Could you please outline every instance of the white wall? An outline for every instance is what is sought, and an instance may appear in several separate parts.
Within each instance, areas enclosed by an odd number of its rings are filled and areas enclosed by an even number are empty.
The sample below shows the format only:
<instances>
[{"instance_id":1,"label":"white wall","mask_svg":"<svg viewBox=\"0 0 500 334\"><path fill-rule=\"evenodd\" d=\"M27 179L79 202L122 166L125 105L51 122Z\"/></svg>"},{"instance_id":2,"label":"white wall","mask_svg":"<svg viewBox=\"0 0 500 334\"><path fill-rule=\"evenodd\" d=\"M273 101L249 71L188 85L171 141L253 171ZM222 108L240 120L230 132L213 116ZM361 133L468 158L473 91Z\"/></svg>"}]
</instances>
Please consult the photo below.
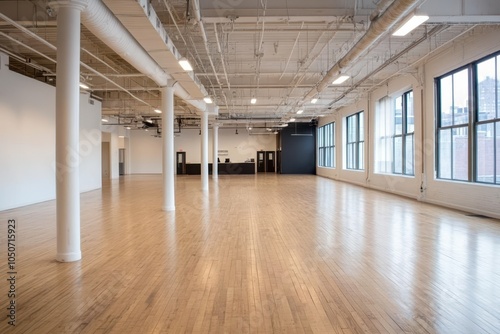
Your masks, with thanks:
<instances>
[{"instance_id":1,"label":"white wall","mask_svg":"<svg viewBox=\"0 0 500 334\"><path fill-rule=\"evenodd\" d=\"M245 129L238 129L239 134L235 135L235 129L227 129L219 128L219 151L228 151L227 155L221 155L220 159L222 163L226 157L230 158L231 162L243 162L251 158L255 159L257 150L267 150L272 151L276 150L276 135L249 135ZM130 132L130 168L132 174L153 173L161 173L162 169L161 161L162 147L162 140L153 136L154 132L150 131L136 130ZM181 133L176 135L174 141L175 152L182 151L186 152L186 159L187 163L200 163L201 159L201 137L198 129L182 129ZM212 162L212 137L213 133L211 129L209 131L209 162Z\"/></svg>"},{"instance_id":2,"label":"white wall","mask_svg":"<svg viewBox=\"0 0 500 334\"><path fill-rule=\"evenodd\" d=\"M371 91L368 97L359 101L354 105L343 108L330 116L320 119L319 126L336 121L336 168L325 168L317 167L317 175L357 184L449 207L500 218L500 187L462 182L437 180L434 173L435 159L435 104L434 78L500 50L500 35L497 27L494 31L479 28L464 41L456 42L419 65L412 75L402 75L389 80L386 84ZM375 131L375 105L380 98L403 92L410 89L414 92L415 126L415 177L375 173L373 168L375 159L374 153ZM365 171L349 171L342 168L345 143L345 134L343 125L345 117L360 110L365 110L365 145L368 150L365 155L366 167Z\"/></svg>"},{"instance_id":3,"label":"white wall","mask_svg":"<svg viewBox=\"0 0 500 334\"><path fill-rule=\"evenodd\" d=\"M48 85L10 71L3 63L0 69L0 113L3 119L0 123L0 211L56 198L55 197L55 88ZM101 104L97 100L93 106L89 104L88 95L81 95L80 100L80 172L81 192L101 188L101 141L99 128L101 111Z\"/></svg>"}]
</instances>

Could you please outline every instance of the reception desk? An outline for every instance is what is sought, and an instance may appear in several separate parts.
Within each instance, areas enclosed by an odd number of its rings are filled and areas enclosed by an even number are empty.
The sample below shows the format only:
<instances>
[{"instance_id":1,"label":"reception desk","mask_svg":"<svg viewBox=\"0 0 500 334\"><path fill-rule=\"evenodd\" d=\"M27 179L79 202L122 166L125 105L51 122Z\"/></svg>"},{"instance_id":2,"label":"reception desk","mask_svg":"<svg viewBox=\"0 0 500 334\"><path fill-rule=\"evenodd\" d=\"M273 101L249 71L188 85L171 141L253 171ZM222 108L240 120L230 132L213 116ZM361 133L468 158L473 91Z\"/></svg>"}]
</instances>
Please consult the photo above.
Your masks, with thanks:
<instances>
[{"instance_id":1,"label":"reception desk","mask_svg":"<svg viewBox=\"0 0 500 334\"><path fill-rule=\"evenodd\" d=\"M218 174L223 175L238 174L236 175L247 174L255 174L255 162L246 162L244 163L218 163ZM186 174L191 175L201 175L201 163L186 163ZM212 163L209 163L209 174L212 174Z\"/></svg>"}]
</instances>

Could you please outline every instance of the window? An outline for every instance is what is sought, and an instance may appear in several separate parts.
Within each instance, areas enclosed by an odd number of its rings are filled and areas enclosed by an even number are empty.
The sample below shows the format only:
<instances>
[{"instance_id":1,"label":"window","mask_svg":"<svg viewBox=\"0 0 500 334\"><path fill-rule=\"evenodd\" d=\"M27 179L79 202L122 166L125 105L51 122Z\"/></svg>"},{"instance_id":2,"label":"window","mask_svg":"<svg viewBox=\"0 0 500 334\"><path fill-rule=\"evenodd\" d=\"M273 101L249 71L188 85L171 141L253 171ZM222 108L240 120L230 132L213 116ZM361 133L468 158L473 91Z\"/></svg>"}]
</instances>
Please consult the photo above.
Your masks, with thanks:
<instances>
[{"instance_id":1,"label":"window","mask_svg":"<svg viewBox=\"0 0 500 334\"><path fill-rule=\"evenodd\" d=\"M362 111L347 117L346 122L346 167L348 169L364 170L364 112Z\"/></svg>"},{"instance_id":2,"label":"window","mask_svg":"<svg viewBox=\"0 0 500 334\"><path fill-rule=\"evenodd\" d=\"M414 175L414 123L413 92L409 91L394 98L390 97L386 97L378 101L376 108L376 138L375 171L381 173L387 173L407 175Z\"/></svg>"},{"instance_id":3,"label":"window","mask_svg":"<svg viewBox=\"0 0 500 334\"><path fill-rule=\"evenodd\" d=\"M335 123L330 123L323 126L318 129L318 150L319 160L318 165L321 167L328 167L335 168Z\"/></svg>"},{"instance_id":4,"label":"window","mask_svg":"<svg viewBox=\"0 0 500 334\"><path fill-rule=\"evenodd\" d=\"M495 184L500 184L500 76L500 56L498 54L476 62L436 79L437 97L437 151L437 178L444 179Z\"/></svg>"}]
</instances>

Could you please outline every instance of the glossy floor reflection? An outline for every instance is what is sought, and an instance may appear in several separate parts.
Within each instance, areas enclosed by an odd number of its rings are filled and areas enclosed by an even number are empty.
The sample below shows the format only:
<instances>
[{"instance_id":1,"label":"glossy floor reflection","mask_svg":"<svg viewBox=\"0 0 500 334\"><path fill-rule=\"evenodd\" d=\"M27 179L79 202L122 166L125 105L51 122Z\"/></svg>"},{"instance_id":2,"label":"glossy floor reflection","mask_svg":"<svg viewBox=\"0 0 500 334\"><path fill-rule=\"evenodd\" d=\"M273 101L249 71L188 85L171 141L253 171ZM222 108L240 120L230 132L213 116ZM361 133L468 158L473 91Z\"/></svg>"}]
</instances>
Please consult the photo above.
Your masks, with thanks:
<instances>
[{"instance_id":1,"label":"glossy floor reflection","mask_svg":"<svg viewBox=\"0 0 500 334\"><path fill-rule=\"evenodd\" d=\"M500 224L499 220L471 217L463 213L314 176L259 175L255 176L221 176L216 183L211 179L209 192L200 191L200 177L176 177L176 212L161 212L161 175L125 176L105 184L102 190L82 194L82 261L64 264L55 262L55 202L51 201L14 210L0 212L0 260L2 282L6 282L6 221L13 218L18 221L18 266L17 326L10 329L5 320L0 322L0 333L403 333L500 333ZM6 316L6 298L0 298L0 309ZM0 284L0 295L6 295L6 284Z\"/></svg>"}]
</instances>

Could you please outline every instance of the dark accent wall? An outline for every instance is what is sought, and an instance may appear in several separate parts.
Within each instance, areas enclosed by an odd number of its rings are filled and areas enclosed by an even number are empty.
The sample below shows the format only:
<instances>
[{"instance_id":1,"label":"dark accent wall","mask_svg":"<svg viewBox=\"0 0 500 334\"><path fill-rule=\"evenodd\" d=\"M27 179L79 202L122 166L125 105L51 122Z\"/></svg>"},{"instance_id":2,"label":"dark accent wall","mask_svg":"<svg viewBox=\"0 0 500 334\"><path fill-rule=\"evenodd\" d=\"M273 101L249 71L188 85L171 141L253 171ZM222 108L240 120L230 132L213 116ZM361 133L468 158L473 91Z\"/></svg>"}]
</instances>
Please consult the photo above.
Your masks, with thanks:
<instances>
[{"instance_id":1,"label":"dark accent wall","mask_svg":"<svg viewBox=\"0 0 500 334\"><path fill-rule=\"evenodd\" d=\"M280 135L281 141L281 174L316 174L316 127L315 123L289 123L289 127L283 128Z\"/></svg>"}]
</instances>

